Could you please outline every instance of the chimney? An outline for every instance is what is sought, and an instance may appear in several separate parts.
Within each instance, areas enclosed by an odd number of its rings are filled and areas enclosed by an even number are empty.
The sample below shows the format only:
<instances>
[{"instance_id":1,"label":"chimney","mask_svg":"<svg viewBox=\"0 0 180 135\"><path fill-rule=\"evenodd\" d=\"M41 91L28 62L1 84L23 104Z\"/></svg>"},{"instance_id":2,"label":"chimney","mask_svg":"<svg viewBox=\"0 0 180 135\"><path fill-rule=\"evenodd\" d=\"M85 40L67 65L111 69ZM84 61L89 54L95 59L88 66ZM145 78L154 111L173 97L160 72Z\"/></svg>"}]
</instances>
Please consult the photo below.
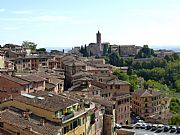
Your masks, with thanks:
<instances>
[{"instance_id":1,"label":"chimney","mask_svg":"<svg viewBox=\"0 0 180 135\"><path fill-rule=\"evenodd\" d=\"M23 112L22 115L25 120L29 120L30 119L29 112Z\"/></svg>"},{"instance_id":2,"label":"chimney","mask_svg":"<svg viewBox=\"0 0 180 135\"><path fill-rule=\"evenodd\" d=\"M45 122L45 120L46 119L42 118L40 120L40 125L43 126L44 126Z\"/></svg>"},{"instance_id":3,"label":"chimney","mask_svg":"<svg viewBox=\"0 0 180 135\"><path fill-rule=\"evenodd\" d=\"M32 126L28 125L27 124L26 129L29 129L27 130L32 131Z\"/></svg>"},{"instance_id":4,"label":"chimney","mask_svg":"<svg viewBox=\"0 0 180 135\"><path fill-rule=\"evenodd\" d=\"M150 92L151 95L153 91L152 89L149 90Z\"/></svg>"}]
</instances>

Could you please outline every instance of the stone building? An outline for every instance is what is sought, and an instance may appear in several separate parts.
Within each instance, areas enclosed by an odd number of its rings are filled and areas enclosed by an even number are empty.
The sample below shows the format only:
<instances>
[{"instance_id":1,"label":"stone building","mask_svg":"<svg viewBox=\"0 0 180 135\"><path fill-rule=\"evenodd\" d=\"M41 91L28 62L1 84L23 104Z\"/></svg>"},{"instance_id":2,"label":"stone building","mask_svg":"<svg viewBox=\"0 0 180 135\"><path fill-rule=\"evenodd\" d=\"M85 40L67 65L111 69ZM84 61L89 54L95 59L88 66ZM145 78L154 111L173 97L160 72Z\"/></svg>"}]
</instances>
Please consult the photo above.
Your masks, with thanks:
<instances>
[{"instance_id":1,"label":"stone building","mask_svg":"<svg viewBox=\"0 0 180 135\"><path fill-rule=\"evenodd\" d=\"M3 68L5 68L5 58L3 53L0 53L0 69Z\"/></svg>"},{"instance_id":2,"label":"stone building","mask_svg":"<svg viewBox=\"0 0 180 135\"><path fill-rule=\"evenodd\" d=\"M170 120L171 115L169 112L169 110L170 98L167 97L162 93L160 91L154 90L150 89L152 90L139 90L133 93L132 96L132 111L144 119L148 122L161 123L166 123L167 125L169 118Z\"/></svg>"},{"instance_id":3,"label":"stone building","mask_svg":"<svg viewBox=\"0 0 180 135\"><path fill-rule=\"evenodd\" d=\"M40 91L35 93L29 94L22 94L11 100L2 103L0 106L1 109L0 114L1 115L0 120L1 127L6 130L12 131L15 134L19 134L28 135L32 134L37 135L46 135L44 134L59 135L95 135L95 126L96 128L95 119L95 105L92 101L87 103L74 98L70 97L64 94L57 95L43 91Z\"/></svg>"}]
</instances>

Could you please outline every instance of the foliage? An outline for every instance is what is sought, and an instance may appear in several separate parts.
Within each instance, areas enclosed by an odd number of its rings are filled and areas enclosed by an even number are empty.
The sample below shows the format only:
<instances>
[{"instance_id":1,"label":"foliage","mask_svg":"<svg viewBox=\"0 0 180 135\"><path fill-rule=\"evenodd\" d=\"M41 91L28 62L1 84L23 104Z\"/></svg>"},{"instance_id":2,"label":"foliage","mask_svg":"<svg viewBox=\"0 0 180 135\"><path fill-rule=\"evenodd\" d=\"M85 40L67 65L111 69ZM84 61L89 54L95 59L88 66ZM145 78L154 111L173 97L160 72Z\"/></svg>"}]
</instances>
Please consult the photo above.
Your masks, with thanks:
<instances>
[{"instance_id":1,"label":"foliage","mask_svg":"<svg viewBox=\"0 0 180 135\"><path fill-rule=\"evenodd\" d=\"M154 53L154 50L149 48L148 45L144 45L143 47L138 53L135 57L138 58L152 58L156 56Z\"/></svg>"},{"instance_id":2,"label":"foliage","mask_svg":"<svg viewBox=\"0 0 180 135\"><path fill-rule=\"evenodd\" d=\"M113 53L111 51L111 46L109 46L108 49L108 54L109 54Z\"/></svg>"},{"instance_id":3,"label":"foliage","mask_svg":"<svg viewBox=\"0 0 180 135\"><path fill-rule=\"evenodd\" d=\"M138 79L137 75L129 75L128 77L127 73L126 73L121 70L117 69L113 71L113 75L116 75L120 80L127 81L130 83L131 87L130 88L131 90L135 90L138 89Z\"/></svg>"},{"instance_id":4,"label":"foliage","mask_svg":"<svg viewBox=\"0 0 180 135\"><path fill-rule=\"evenodd\" d=\"M138 89L138 85L139 83L137 75L130 75L129 78L129 82L131 85L131 90L137 90Z\"/></svg>"},{"instance_id":5,"label":"foliage","mask_svg":"<svg viewBox=\"0 0 180 135\"><path fill-rule=\"evenodd\" d=\"M23 41L22 46L24 48L30 48L32 50L36 50L37 44L33 43L35 42Z\"/></svg>"},{"instance_id":6,"label":"foliage","mask_svg":"<svg viewBox=\"0 0 180 135\"><path fill-rule=\"evenodd\" d=\"M125 63L124 59L120 57L118 53L113 52L113 54L112 52L109 56L109 63L112 65L116 66L121 67L125 65Z\"/></svg>"},{"instance_id":7,"label":"foliage","mask_svg":"<svg viewBox=\"0 0 180 135\"><path fill-rule=\"evenodd\" d=\"M146 81L149 80L161 81L162 82L165 75L165 69L163 68L154 68L152 69L143 69L139 70L136 72L138 76L143 77Z\"/></svg>"},{"instance_id":8,"label":"foliage","mask_svg":"<svg viewBox=\"0 0 180 135\"><path fill-rule=\"evenodd\" d=\"M180 114L175 114L177 115L174 115L171 119L169 123L171 125L175 125L180 126Z\"/></svg>"},{"instance_id":9,"label":"foliage","mask_svg":"<svg viewBox=\"0 0 180 135\"><path fill-rule=\"evenodd\" d=\"M46 48L40 48L35 50L38 52L46 52Z\"/></svg>"},{"instance_id":10,"label":"foliage","mask_svg":"<svg viewBox=\"0 0 180 135\"><path fill-rule=\"evenodd\" d=\"M80 52L83 56L84 57L89 57L89 54L88 53L86 43L85 46L81 46L80 51ZM92 51L91 54L92 56Z\"/></svg>"},{"instance_id":11,"label":"foliage","mask_svg":"<svg viewBox=\"0 0 180 135\"><path fill-rule=\"evenodd\" d=\"M117 69L113 71L113 75L116 75L119 79L124 81L128 81L128 75L124 72L121 70Z\"/></svg>"},{"instance_id":12,"label":"foliage","mask_svg":"<svg viewBox=\"0 0 180 135\"><path fill-rule=\"evenodd\" d=\"M175 87L177 92L180 92L180 79L179 79L175 81Z\"/></svg>"},{"instance_id":13,"label":"foliage","mask_svg":"<svg viewBox=\"0 0 180 135\"><path fill-rule=\"evenodd\" d=\"M174 98L171 99L170 106L170 111L174 113L180 113L180 100L179 99L174 97Z\"/></svg>"},{"instance_id":14,"label":"foliage","mask_svg":"<svg viewBox=\"0 0 180 135\"><path fill-rule=\"evenodd\" d=\"M177 98L172 98L170 104L170 110L173 114L174 112L174 114L169 123L170 124L175 125L179 125L180 127L180 100Z\"/></svg>"},{"instance_id":15,"label":"foliage","mask_svg":"<svg viewBox=\"0 0 180 135\"><path fill-rule=\"evenodd\" d=\"M169 93L169 89L170 90L167 86L168 85L163 85L163 84L153 80L147 80L149 81L145 81L144 84L144 88L146 89L151 88L161 90Z\"/></svg>"},{"instance_id":16,"label":"foliage","mask_svg":"<svg viewBox=\"0 0 180 135\"><path fill-rule=\"evenodd\" d=\"M108 44L105 44L103 50L103 56L104 56L108 55L108 47L109 49Z\"/></svg>"},{"instance_id":17,"label":"foliage","mask_svg":"<svg viewBox=\"0 0 180 135\"><path fill-rule=\"evenodd\" d=\"M165 68L167 65L167 61L164 59L162 59L158 58L160 59L155 58L150 62L144 62L146 61L142 62L134 62L132 65L133 68L137 70L138 69L152 69L158 67Z\"/></svg>"}]
</instances>

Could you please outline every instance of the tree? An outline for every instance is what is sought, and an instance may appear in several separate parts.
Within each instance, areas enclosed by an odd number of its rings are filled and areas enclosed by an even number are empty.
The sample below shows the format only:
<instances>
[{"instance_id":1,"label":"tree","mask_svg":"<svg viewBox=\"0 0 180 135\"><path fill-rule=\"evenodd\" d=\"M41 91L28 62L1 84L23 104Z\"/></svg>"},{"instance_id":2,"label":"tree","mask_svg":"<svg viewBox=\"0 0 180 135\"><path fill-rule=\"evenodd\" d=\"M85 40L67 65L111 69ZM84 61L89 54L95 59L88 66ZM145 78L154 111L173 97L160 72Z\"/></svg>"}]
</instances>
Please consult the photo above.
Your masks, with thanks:
<instances>
[{"instance_id":1,"label":"tree","mask_svg":"<svg viewBox=\"0 0 180 135\"><path fill-rule=\"evenodd\" d=\"M138 88L138 79L137 75L130 75L129 77L129 81L131 88L130 86L131 91L137 90Z\"/></svg>"},{"instance_id":2,"label":"tree","mask_svg":"<svg viewBox=\"0 0 180 135\"><path fill-rule=\"evenodd\" d=\"M147 88L151 88L161 90L165 92L169 92L169 87L168 89L167 85L163 85L163 84L153 80L149 80L144 82L144 86L147 90Z\"/></svg>"},{"instance_id":3,"label":"tree","mask_svg":"<svg viewBox=\"0 0 180 135\"><path fill-rule=\"evenodd\" d=\"M106 56L108 53L108 44L105 44L103 48L103 56Z\"/></svg>"},{"instance_id":4,"label":"tree","mask_svg":"<svg viewBox=\"0 0 180 135\"><path fill-rule=\"evenodd\" d=\"M120 58L118 54L117 53L113 53L109 55L109 62L111 65L118 66L118 64L120 60Z\"/></svg>"},{"instance_id":5,"label":"tree","mask_svg":"<svg viewBox=\"0 0 180 135\"><path fill-rule=\"evenodd\" d=\"M46 48L40 48L35 50L38 52L46 52Z\"/></svg>"},{"instance_id":6,"label":"tree","mask_svg":"<svg viewBox=\"0 0 180 135\"><path fill-rule=\"evenodd\" d=\"M171 125L175 125L180 126L180 114L175 114L177 115L174 115L171 119L169 123Z\"/></svg>"},{"instance_id":7,"label":"tree","mask_svg":"<svg viewBox=\"0 0 180 135\"><path fill-rule=\"evenodd\" d=\"M176 80L175 83L175 87L177 92L180 92L180 79L178 80Z\"/></svg>"},{"instance_id":8,"label":"tree","mask_svg":"<svg viewBox=\"0 0 180 135\"><path fill-rule=\"evenodd\" d=\"M128 81L128 75L126 73L119 69L117 69L113 71L113 75L116 75L119 79L124 81Z\"/></svg>"},{"instance_id":9,"label":"tree","mask_svg":"<svg viewBox=\"0 0 180 135\"><path fill-rule=\"evenodd\" d=\"M33 43L35 42L23 41L22 46L24 48L28 48L32 50L36 50L37 44Z\"/></svg>"},{"instance_id":10,"label":"tree","mask_svg":"<svg viewBox=\"0 0 180 135\"><path fill-rule=\"evenodd\" d=\"M180 60L180 58L179 54L175 53L173 53L172 56L174 59L175 60Z\"/></svg>"},{"instance_id":11,"label":"tree","mask_svg":"<svg viewBox=\"0 0 180 135\"><path fill-rule=\"evenodd\" d=\"M83 56L84 57L89 57L89 55L87 51L87 48L86 43L84 47L82 46L81 45L80 52Z\"/></svg>"},{"instance_id":12,"label":"tree","mask_svg":"<svg viewBox=\"0 0 180 135\"><path fill-rule=\"evenodd\" d=\"M154 50L149 48L148 45L144 45L143 47L138 53L135 57L136 58L151 58L157 56L154 54Z\"/></svg>"},{"instance_id":13,"label":"tree","mask_svg":"<svg viewBox=\"0 0 180 135\"><path fill-rule=\"evenodd\" d=\"M168 61L166 62L172 61L172 57L168 55L165 55L164 59Z\"/></svg>"},{"instance_id":14,"label":"tree","mask_svg":"<svg viewBox=\"0 0 180 135\"><path fill-rule=\"evenodd\" d=\"M108 48L108 54L111 54L111 44Z\"/></svg>"}]
</instances>

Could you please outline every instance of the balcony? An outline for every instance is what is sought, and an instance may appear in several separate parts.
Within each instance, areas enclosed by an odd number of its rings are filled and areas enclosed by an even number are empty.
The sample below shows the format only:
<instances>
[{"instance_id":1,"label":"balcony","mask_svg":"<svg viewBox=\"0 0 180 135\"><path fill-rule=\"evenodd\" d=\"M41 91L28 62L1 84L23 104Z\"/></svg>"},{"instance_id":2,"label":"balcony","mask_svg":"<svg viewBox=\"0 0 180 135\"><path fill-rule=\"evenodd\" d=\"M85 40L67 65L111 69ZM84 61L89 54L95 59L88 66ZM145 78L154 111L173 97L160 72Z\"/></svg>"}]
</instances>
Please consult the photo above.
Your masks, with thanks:
<instances>
[{"instance_id":1,"label":"balcony","mask_svg":"<svg viewBox=\"0 0 180 135\"><path fill-rule=\"evenodd\" d=\"M62 118L62 122L63 122L70 119L74 117L74 113L71 113L67 115L63 115Z\"/></svg>"},{"instance_id":2,"label":"balcony","mask_svg":"<svg viewBox=\"0 0 180 135\"><path fill-rule=\"evenodd\" d=\"M75 119L80 116L86 113L90 110L94 108L95 108L95 104L93 103L89 105L89 108L84 108L78 111L75 111L67 115L63 115L62 118L62 122L65 123L72 120L73 119Z\"/></svg>"}]
</instances>

